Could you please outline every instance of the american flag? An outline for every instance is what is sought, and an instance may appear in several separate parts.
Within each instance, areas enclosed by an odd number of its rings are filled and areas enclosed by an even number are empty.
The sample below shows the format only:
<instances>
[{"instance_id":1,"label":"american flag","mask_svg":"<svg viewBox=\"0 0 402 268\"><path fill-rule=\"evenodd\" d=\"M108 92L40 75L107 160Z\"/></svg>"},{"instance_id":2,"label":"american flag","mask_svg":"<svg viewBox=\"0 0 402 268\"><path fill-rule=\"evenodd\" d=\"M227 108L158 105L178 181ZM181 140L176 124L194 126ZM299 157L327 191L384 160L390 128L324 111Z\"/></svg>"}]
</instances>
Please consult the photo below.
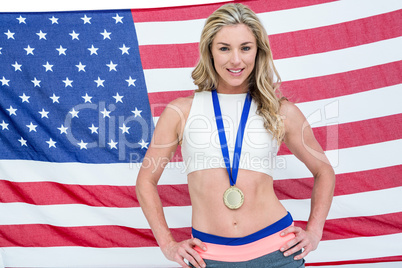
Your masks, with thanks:
<instances>
[{"instance_id":1,"label":"american flag","mask_svg":"<svg viewBox=\"0 0 402 268\"><path fill-rule=\"evenodd\" d=\"M198 43L205 18L222 4L202 5L147 9L60 12L0 13L0 266L11 267L174 267L178 265L165 259L158 247L135 196L135 181L141 162L151 138L154 125L167 103L178 97L191 95L195 89L190 74L198 59ZM372 1L354 0L331 1L326 0L279 1L250 0L242 1L257 13L268 31L276 65L283 81L282 92L302 110L335 169L337 180L334 200L319 248L307 257L307 266L376 267L400 267L402 263L402 115L402 3L397 0ZM274 187L279 199L292 214L298 226L305 226L308 217L313 179L308 170L282 145L279 158L284 162L276 169ZM158 186L169 226L177 240L190 237L191 208L181 154L179 149L164 171Z\"/></svg>"}]
</instances>

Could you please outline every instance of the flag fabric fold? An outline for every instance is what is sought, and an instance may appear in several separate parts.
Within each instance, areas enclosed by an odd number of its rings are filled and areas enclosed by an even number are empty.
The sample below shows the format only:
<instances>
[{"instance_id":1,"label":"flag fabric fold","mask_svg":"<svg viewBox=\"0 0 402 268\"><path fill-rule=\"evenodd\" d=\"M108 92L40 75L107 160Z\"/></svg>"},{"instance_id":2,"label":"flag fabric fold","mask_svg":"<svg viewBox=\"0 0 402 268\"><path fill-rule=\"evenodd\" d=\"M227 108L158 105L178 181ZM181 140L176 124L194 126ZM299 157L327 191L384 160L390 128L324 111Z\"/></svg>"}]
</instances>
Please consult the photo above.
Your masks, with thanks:
<instances>
[{"instance_id":1,"label":"flag fabric fold","mask_svg":"<svg viewBox=\"0 0 402 268\"><path fill-rule=\"evenodd\" d=\"M60 12L0 13L0 266L9 267L177 267L175 263L166 260L159 249L135 195L136 178L151 139L153 128L165 106L175 98L191 95L195 88L190 75L198 59L198 41L205 19L223 3L144 9ZM400 1L324 0L280 1L249 0L241 1L256 12L268 31L275 63L282 78L281 92L297 105L305 115L336 172L337 182L334 199L319 248L306 257L307 266L334 267L399 267L402 263L402 167L402 102L402 5ZM292 214L298 226L304 227L308 219L313 178L307 168L282 144L275 166L274 187L279 199ZM176 240L190 238L191 220L191 206L181 153L179 148L162 175L158 188L168 223Z\"/></svg>"}]
</instances>

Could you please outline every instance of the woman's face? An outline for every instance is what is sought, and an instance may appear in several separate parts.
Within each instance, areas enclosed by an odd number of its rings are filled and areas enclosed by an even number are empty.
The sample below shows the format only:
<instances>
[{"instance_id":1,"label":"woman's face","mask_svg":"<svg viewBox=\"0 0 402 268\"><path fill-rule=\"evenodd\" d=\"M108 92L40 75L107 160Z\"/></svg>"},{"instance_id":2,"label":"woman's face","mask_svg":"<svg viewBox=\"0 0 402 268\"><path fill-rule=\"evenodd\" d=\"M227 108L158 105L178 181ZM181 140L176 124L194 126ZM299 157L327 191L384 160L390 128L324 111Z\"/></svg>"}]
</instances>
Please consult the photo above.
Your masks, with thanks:
<instances>
[{"instance_id":1,"label":"woman's face","mask_svg":"<svg viewBox=\"0 0 402 268\"><path fill-rule=\"evenodd\" d=\"M257 51L257 47L256 40L251 30L245 24L238 24L236 25L224 26L216 35L212 43L211 50L215 69L219 76L218 88L216 89L221 93L242 93L248 91L248 81L247 79L254 68Z\"/></svg>"}]
</instances>

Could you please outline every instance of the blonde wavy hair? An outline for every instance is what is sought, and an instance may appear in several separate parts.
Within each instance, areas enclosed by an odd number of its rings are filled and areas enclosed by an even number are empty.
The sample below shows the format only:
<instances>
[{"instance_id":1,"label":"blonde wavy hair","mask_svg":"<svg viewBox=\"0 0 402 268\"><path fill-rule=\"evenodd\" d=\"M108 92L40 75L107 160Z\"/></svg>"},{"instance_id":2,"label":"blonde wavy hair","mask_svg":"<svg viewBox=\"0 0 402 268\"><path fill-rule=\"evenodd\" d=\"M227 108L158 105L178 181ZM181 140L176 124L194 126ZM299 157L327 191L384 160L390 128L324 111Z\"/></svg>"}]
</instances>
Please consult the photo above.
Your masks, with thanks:
<instances>
[{"instance_id":1,"label":"blonde wavy hair","mask_svg":"<svg viewBox=\"0 0 402 268\"><path fill-rule=\"evenodd\" d=\"M257 113L264 118L264 126L280 143L284 136L284 126L279 113L281 99L284 99L281 95L279 88L281 81L280 77L274 65L267 33L262 24L254 12L246 6L241 4L226 4L218 9L208 17L203 28L199 45L200 54L200 58L195 68L192 73L192 77L196 86L198 86L197 92L202 91L211 91L218 83L219 76L215 70L212 57L211 47L214 37L221 28L228 25L244 24L252 31L256 39L258 47L254 69L248 78L249 88L252 98L258 104Z\"/></svg>"}]
</instances>

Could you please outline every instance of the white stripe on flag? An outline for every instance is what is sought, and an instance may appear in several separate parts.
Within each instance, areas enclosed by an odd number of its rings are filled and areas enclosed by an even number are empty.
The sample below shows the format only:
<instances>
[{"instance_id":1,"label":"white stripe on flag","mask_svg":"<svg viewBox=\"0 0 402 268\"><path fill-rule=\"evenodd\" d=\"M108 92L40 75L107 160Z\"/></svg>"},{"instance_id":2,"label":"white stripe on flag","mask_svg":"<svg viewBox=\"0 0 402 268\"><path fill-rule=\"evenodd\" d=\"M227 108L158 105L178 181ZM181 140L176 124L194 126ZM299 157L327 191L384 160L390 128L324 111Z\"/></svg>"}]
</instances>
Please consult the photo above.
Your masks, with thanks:
<instances>
[{"instance_id":1,"label":"white stripe on flag","mask_svg":"<svg viewBox=\"0 0 402 268\"><path fill-rule=\"evenodd\" d=\"M312 101L295 103L307 119L312 128L336 124L350 123L365 120L387 116L396 115L402 113L402 106L399 98L389 98L389 96L398 96L402 90L402 84L398 84L390 86L342 96ZM154 124L156 125L160 117L154 117ZM377 101L379 100L387 100L385 101ZM376 110L372 108L376 106Z\"/></svg>"},{"instance_id":2,"label":"white stripe on flag","mask_svg":"<svg viewBox=\"0 0 402 268\"><path fill-rule=\"evenodd\" d=\"M36 182L47 181L66 184L97 185L128 186L134 186L140 165L134 165L131 169L128 163L122 164L105 164L91 165L79 163L47 163L38 161L22 160L0 160L0 177L5 180L16 182ZM335 167L336 174L341 174L394 166L402 164L402 160L400 156L402 149L402 140L395 140L385 142L336 150L325 151L330 161ZM278 180L284 179L301 178L307 178L312 176L308 169L293 155L283 155L278 157L274 178ZM187 184L184 162L171 162L166 167L161 177L159 185ZM58 174L53 173L56 169ZM119 177L114 175L119 173ZM281 162L281 166L277 163Z\"/></svg>"},{"instance_id":3,"label":"white stripe on flag","mask_svg":"<svg viewBox=\"0 0 402 268\"><path fill-rule=\"evenodd\" d=\"M15 267L133 267L178 267L175 263L169 261L165 258L158 247L136 248L100 248L78 247L45 247L41 248L19 247L8 247L0 249L0 253L3 257L6 266L11 265ZM306 259L308 263L333 261L352 260L399 255L402 250L402 245L400 242L402 238L402 234L389 235L335 240L321 241L317 250L310 253ZM344 267L373 268L392 268L401 266L389 266L385 263L381 263L377 266L355 265ZM364 246L365 250L355 250ZM401 264L396 262L392 264Z\"/></svg>"},{"instance_id":4,"label":"white stripe on flag","mask_svg":"<svg viewBox=\"0 0 402 268\"><path fill-rule=\"evenodd\" d=\"M389 96L397 96L402 90L402 84L395 85L367 91L339 97L318 100L309 102L297 103L296 104L305 116L309 123L313 128L336 124L350 123L365 120L393 115L402 113L402 109L401 100L397 98L389 98ZM378 101L380 100L388 100L386 101Z\"/></svg>"},{"instance_id":5,"label":"white stripe on flag","mask_svg":"<svg viewBox=\"0 0 402 268\"><path fill-rule=\"evenodd\" d=\"M317 250L311 253L306 259L307 261L312 263L317 262L344 261L364 259L401 255L402 249L402 243L400 242L402 238L402 232L397 234L369 237L363 237L347 239L321 241ZM363 248L365 250L356 250Z\"/></svg>"},{"instance_id":6,"label":"white stripe on flag","mask_svg":"<svg viewBox=\"0 0 402 268\"><path fill-rule=\"evenodd\" d=\"M402 164L402 158L399 156L402 149L402 140L394 140L385 142L336 150L325 151L325 153L334 169L336 174L343 174L348 173L394 166ZM312 177L311 172L306 168L304 164L293 155L277 156L284 159L281 161L287 166L283 169L278 163L274 172L274 178L278 180L294 178L305 178Z\"/></svg>"},{"instance_id":7,"label":"white stripe on flag","mask_svg":"<svg viewBox=\"0 0 402 268\"><path fill-rule=\"evenodd\" d=\"M269 35L297 31L342 23L394 11L402 8L400 0L373 1L361 0L344 0L298 8L269 12L258 14ZM181 44L182 43L198 43L200 38L205 19L197 19L193 20L160 22L144 22L136 23L136 31L140 45ZM294 18L299 18L296 24Z\"/></svg>"},{"instance_id":8,"label":"white stripe on flag","mask_svg":"<svg viewBox=\"0 0 402 268\"><path fill-rule=\"evenodd\" d=\"M40 248L36 247L7 247L0 249L0 253L5 261L6 267L44 267L52 268L56 267L61 268L73 267L77 268L90 267L113 267L117 268L122 267L128 267L132 268L139 267L176 267L178 266L166 259L158 247L117 248L101 248L79 247L44 247Z\"/></svg>"},{"instance_id":9,"label":"white stripe on flag","mask_svg":"<svg viewBox=\"0 0 402 268\"><path fill-rule=\"evenodd\" d=\"M103 1L84 1L80 0L58 1L38 0L34 1L28 0L19 0L18 2L12 1L4 1L0 7L0 12L38 12L61 11L91 10L105 10L128 9L160 8L165 7L169 7L193 5L197 5L221 2L229 2L233 0L172 0L168 1L164 0L125 0Z\"/></svg>"},{"instance_id":10,"label":"white stripe on flag","mask_svg":"<svg viewBox=\"0 0 402 268\"><path fill-rule=\"evenodd\" d=\"M126 208L94 207L79 204L59 205L49 205L41 206L22 203L0 203L0 225L28 224L48 224L56 226L65 227L96 226L109 226L113 225L133 228L150 229L149 225L145 217L142 212L140 207ZM169 226L173 228L181 228L191 226L191 206L183 206L179 207L165 207L164 209ZM13 210L13 213L8 213Z\"/></svg>"},{"instance_id":11,"label":"white stripe on flag","mask_svg":"<svg viewBox=\"0 0 402 268\"><path fill-rule=\"evenodd\" d=\"M63 227L92 226L103 226L114 225L135 228L150 228L140 208L122 208L92 207L84 205L53 205L39 206L22 203L0 203L0 225L29 224L48 224ZM397 187L393 188L334 197L328 219L339 219L352 217L382 215L391 213L402 212L402 187ZM165 207L164 210L168 224L170 228L182 228L191 226L191 206L183 206L179 207ZM310 208L310 199L304 199L302 200L281 200L288 211L292 212L292 217L298 221L307 221ZM377 201L382 199L382 203Z\"/></svg>"},{"instance_id":12,"label":"white stripe on flag","mask_svg":"<svg viewBox=\"0 0 402 268\"><path fill-rule=\"evenodd\" d=\"M335 74L369 67L388 63L402 60L402 53L399 52L402 45L402 37L394 38L362 45L333 51L302 56L283 59L275 60L275 64L283 81L289 81L327 75ZM180 68L150 69L144 70L144 74L148 90L150 93L170 91L191 90L196 88L191 77L191 73L194 68Z\"/></svg>"},{"instance_id":13,"label":"white stripe on flag","mask_svg":"<svg viewBox=\"0 0 402 268\"><path fill-rule=\"evenodd\" d=\"M327 220L348 218L353 217L363 217L387 214L399 212L402 212L402 187L396 187L387 189L339 196L334 197ZM294 220L299 221L307 221L309 216L310 204L310 199L297 200L293 199L289 199L281 201L288 211L290 211ZM380 202L377 200L383 200Z\"/></svg>"}]
</instances>

